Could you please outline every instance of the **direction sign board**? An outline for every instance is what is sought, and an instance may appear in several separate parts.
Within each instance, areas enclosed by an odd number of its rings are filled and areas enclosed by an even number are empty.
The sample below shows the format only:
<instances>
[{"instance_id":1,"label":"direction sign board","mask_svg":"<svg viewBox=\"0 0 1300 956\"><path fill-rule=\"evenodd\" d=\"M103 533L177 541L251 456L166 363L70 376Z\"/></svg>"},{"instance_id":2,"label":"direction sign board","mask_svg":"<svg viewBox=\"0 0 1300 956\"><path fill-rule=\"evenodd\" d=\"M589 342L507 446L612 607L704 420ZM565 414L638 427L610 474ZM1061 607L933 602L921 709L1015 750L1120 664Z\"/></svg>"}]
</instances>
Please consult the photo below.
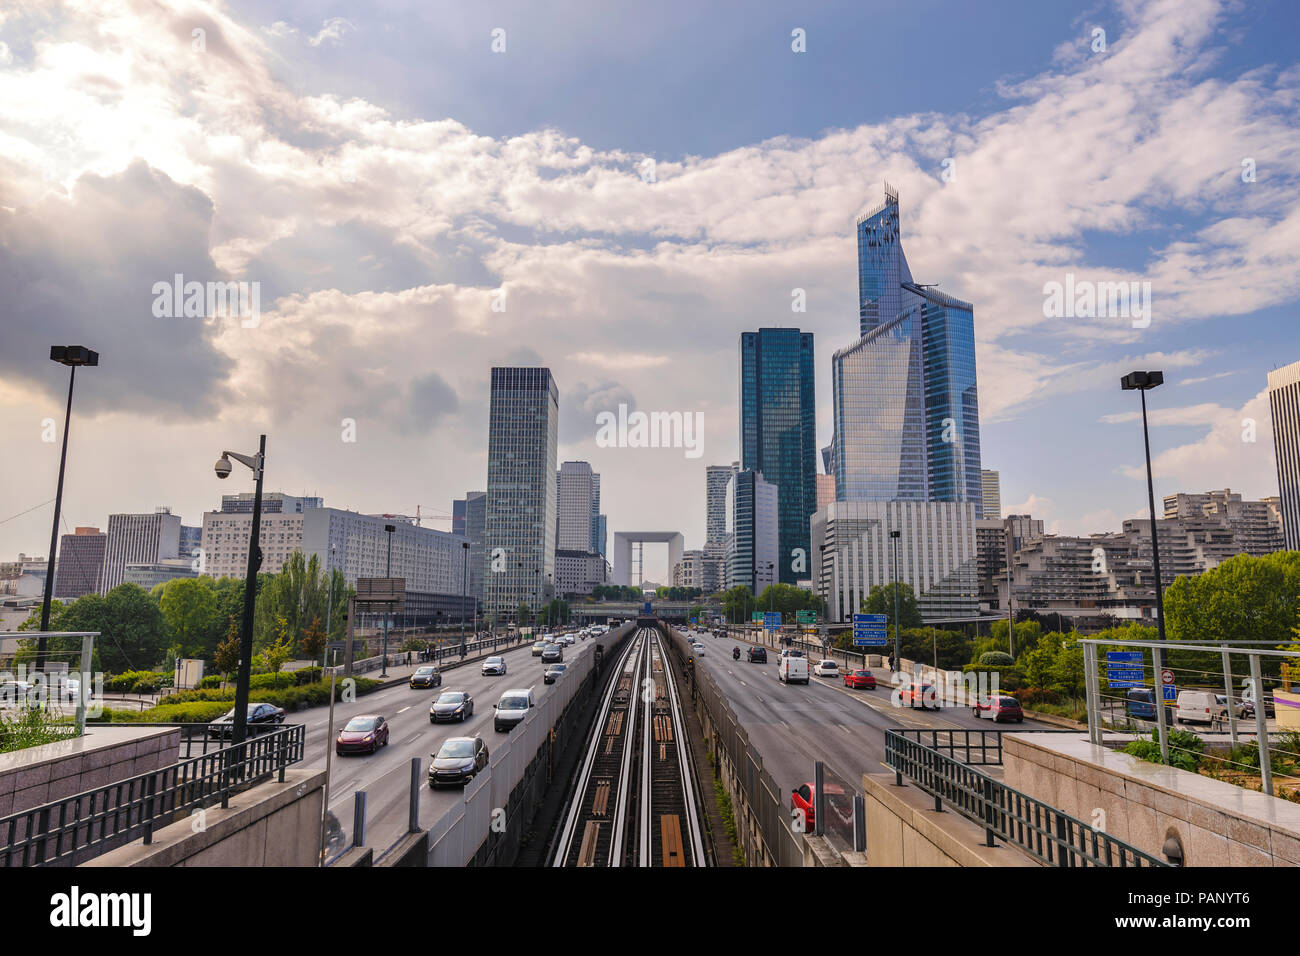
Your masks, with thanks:
<instances>
[{"instance_id":1,"label":"direction sign board","mask_svg":"<svg viewBox=\"0 0 1300 956\"><path fill-rule=\"evenodd\" d=\"M853 642L855 646L885 646L887 642L887 616L882 614L868 614L856 613L853 617Z\"/></svg>"},{"instance_id":2,"label":"direction sign board","mask_svg":"<svg viewBox=\"0 0 1300 956\"><path fill-rule=\"evenodd\" d=\"M1177 690L1176 685L1170 684L1164 684L1162 687L1162 700L1166 702L1177 702Z\"/></svg>"},{"instance_id":3,"label":"direction sign board","mask_svg":"<svg viewBox=\"0 0 1300 956\"><path fill-rule=\"evenodd\" d=\"M782 613L773 611L771 612L765 612L763 618L764 627L768 630L780 630L782 623Z\"/></svg>"},{"instance_id":4,"label":"direction sign board","mask_svg":"<svg viewBox=\"0 0 1300 956\"><path fill-rule=\"evenodd\" d=\"M764 620L764 612L758 611L752 613L751 618L751 622L762 623Z\"/></svg>"},{"instance_id":5,"label":"direction sign board","mask_svg":"<svg viewBox=\"0 0 1300 956\"><path fill-rule=\"evenodd\" d=\"M1128 662L1141 663L1143 659L1143 653L1140 651L1107 651L1106 658L1108 663L1117 662Z\"/></svg>"},{"instance_id":6,"label":"direction sign board","mask_svg":"<svg viewBox=\"0 0 1300 956\"><path fill-rule=\"evenodd\" d=\"M817 612L813 610L800 610L796 612L796 622L800 624L815 624L817 620Z\"/></svg>"},{"instance_id":7,"label":"direction sign board","mask_svg":"<svg viewBox=\"0 0 1300 956\"><path fill-rule=\"evenodd\" d=\"M1112 668L1108 670L1107 677L1108 681L1113 684L1117 681L1142 681L1144 676L1141 668Z\"/></svg>"}]
</instances>

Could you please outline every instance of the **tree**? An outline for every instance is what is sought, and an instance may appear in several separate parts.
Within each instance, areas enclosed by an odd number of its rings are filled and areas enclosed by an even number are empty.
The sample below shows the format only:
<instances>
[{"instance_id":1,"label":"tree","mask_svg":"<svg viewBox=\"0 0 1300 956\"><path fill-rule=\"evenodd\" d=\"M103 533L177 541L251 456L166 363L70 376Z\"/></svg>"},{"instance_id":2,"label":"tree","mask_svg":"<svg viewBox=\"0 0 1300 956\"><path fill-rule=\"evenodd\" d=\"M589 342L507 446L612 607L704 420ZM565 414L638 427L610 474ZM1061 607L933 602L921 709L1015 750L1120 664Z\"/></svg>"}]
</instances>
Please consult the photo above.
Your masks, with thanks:
<instances>
[{"instance_id":1,"label":"tree","mask_svg":"<svg viewBox=\"0 0 1300 956\"><path fill-rule=\"evenodd\" d=\"M726 591L723 595L722 603L725 618L729 622L738 624L748 622L753 608L753 597L749 587L744 585L739 585Z\"/></svg>"},{"instance_id":2,"label":"tree","mask_svg":"<svg viewBox=\"0 0 1300 956\"><path fill-rule=\"evenodd\" d=\"M793 622L796 612L802 610L821 611L821 600L819 596L808 590L784 583L777 583L767 587L754 603L754 610L763 611L771 610L781 612L783 621L789 623Z\"/></svg>"},{"instance_id":3,"label":"tree","mask_svg":"<svg viewBox=\"0 0 1300 956\"><path fill-rule=\"evenodd\" d=\"M214 669L226 679L239 668L241 645L238 619L232 616L229 620L229 624L226 638L219 643L214 653L213 660Z\"/></svg>"},{"instance_id":4,"label":"tree","mask_svg":"<svg viewBox=\"0 0 1300 956\"><path fill-rule=\"evenodd\" d=\"M283 665L292 658L292 640L287 619L281 617L276 621L274 641L261 652L260 657L263 663L270 672L278 673Z\"/></svg>"},{"instance_id":5,"label":"tree","mask_svg":"<svg viewBox=\"0 0 1300 956\"><path fill-rule=\"evenodd\" d=\"M159 607L176 643L174 647L178 656L196 657L210 655L220 637L221 619L211 577L173 579L161 585Z\"/></svg>"},{"instance_id":6,"label":"tree","mask_svg":"<svg viewBox=\"0 0 1300 956\"><path fill-rule=\"evenodd\" d=\"M319 616L312 618L311 623L305 631L299 645L304 656L313 660L319 658L326 645L327 639Z\"/></svg>"},{"instance_id":7,"label":"tree","mask_svg":"<svg viewBox=\"0 0 1300 956\"><path fill-rule=\"evenodd\" d=\"M1289 642L1300 604L1300 551L1274 553L1258 557L1240 554L1199 575L1178 577L1165 591L1164 602L1167 633L1170 639L1206 643L1228 640L1247 640L1279 645Z\"/></svg>"},{"instance_id":8,"label":"tree","mask_svg":"<svg viewBox=\"0 0 1300 956\"><path fill-rule=\"evenodd\" d=\"M861 612L866 613L887 615L889 625L897 632L899 622L895 620L895 587L898 591L898 614L903 629L922 627L923 621L914 592L909 583L892 583L874 586L868 596L861 601Z\"/></svg>"}]
</instances>

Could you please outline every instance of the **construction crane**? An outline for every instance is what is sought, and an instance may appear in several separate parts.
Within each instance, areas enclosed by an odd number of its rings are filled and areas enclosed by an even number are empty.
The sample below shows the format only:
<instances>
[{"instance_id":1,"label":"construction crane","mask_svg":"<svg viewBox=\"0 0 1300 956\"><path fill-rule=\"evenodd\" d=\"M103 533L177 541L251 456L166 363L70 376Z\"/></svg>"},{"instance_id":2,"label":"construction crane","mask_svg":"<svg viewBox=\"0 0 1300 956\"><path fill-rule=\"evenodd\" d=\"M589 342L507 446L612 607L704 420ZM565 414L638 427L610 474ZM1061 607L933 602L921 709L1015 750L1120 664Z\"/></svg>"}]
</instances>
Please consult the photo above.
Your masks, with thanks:
<instances>
[{"instance_id":1,"label":"construction crane","mask_svg":"<svg viewBox=\"0 0 1300 956\"><path fill-rule=\"evenodd\" d=\"M425 509L424 506L417 505L415 515L390 513L384 513L380 517L389 518L396 518L415 521L416 527L421 527L423 520L442 522L451 522L453 515L433 509Z\"/></svg>"}]
</instances>

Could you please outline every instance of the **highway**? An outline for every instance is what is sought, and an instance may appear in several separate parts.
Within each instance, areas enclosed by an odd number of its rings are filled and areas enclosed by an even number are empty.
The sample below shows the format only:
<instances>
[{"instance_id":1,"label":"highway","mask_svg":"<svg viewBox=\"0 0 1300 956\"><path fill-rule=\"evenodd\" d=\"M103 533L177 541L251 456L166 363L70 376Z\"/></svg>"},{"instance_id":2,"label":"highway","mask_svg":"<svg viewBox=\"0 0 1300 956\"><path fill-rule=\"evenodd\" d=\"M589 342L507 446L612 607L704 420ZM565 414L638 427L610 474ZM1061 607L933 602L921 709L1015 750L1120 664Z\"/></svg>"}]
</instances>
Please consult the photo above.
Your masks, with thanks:
<instances>
[{"instance_id":1,"label":"highway","mask_svg":"<svg viewBox=\"0 0 1300 956\"><path fill-rule=\"evenodd\" d=\"M354 793L359 790L367 791L366 845L375 848L376 857L406 833L408 823L411 757L421 758L420 795L420 825L428 828L462 796L459 788L445 788L435 791L427 786L427 770L432 755L448 737L480 735L490 751L498 741L504 742L509 735L493 730L493 705L504 690L532 686L539 701L556 686L543 684L540 658L531 657L531 643L502 653L508 665L505 676L483 676L479 660L444 671L442 687L412 690L405 682L335 706L334 726L336 735L352 716L378 713L390 724L390 743L373 755L363 754L332 757L329 806L349 843L352 835ZM302 722L306 727L306 747L303 767L324 769L328 745L328 708L324 707L285 717L288 723ZM473 697L473 715L464 722L431 724L428 712L433 700L444 691L466 691ZM612 633L563 648L566 663L593 652L596 644L612 644ZM331 847L331 857L342 847Z\"/></svg>"}]
</instances>

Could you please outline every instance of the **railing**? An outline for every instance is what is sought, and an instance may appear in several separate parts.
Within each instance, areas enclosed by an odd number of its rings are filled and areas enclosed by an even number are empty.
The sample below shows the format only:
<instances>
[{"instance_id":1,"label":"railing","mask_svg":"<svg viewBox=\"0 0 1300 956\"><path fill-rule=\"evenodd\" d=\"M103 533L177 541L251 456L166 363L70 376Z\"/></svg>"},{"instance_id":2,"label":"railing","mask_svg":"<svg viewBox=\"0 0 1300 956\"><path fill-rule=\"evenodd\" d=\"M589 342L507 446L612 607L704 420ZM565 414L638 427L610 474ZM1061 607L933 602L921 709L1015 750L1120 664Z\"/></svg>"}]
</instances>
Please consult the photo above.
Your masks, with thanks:
<instances>
[{"instance_id":1,"label":"railing","mask_svg":"<svg viewBox=\"0 0 1300 956\"><path fill-rule=\"evenodd\" d=\"M414 651L410 652L412 665L431 663L439 664L448 659L468 658L484 652L517 647L526 642L530 643L536 639L536 635L497 636L475 641L468 641L465 645L465 654L461 655L461 644L453 643L431 648L424 654ZM355 660L352 666L354 674L366 673L384 666L405 665L407 651L390 651L387 656L381 655ZM345 664L334 664L323 669L322 674L327 679L332 672L339 677L343 677L346 669Z\"/></svg>"},{"instance_id":2,"label":"railing","mask_svg":"<svg viewBox=\"0 0 1300 956\"><path fill-rule=\"evenodd\" d=\"M917 730L909 729L890 732L914 741L929 749L943 754L968 766L1002 766L1001 731L954 729L933 729Z\"/></svg>"},{"instance_id":3,"label":"railing","mask_svg":"<svg viewBox=\"0 0 1300 956\"><path fill-rule=\"evenodd\" d=\"M900 787L904 777L934 798L936 811L942 810L945 803L985 829L987 846L994 846L998 838L1048 865L1067 867L1161 867L1170 865L1053 807L1013 789L980 770L920 741L904 731L886 730L886 762L895 772Z\"/></svg>"},{"instance_id":4,"label":"railing","mask_svg":"<svg viewBox=\"0 0 1300 956\"><path fill-rule=\"evenodd\" d=\"M224 747L163 768L0 818L0 867L29 866L73 866L141 837L149 845L155 827L168 825L192 810L219 802L226 809L231 793L259 783L275 773L283 783L287 766L304 759L305 725L287 725L247 738L242 745ZM206 732L207 725L190 725ZM191 739L201 731L191 730Z\"/></svg>"}]
</instances>

